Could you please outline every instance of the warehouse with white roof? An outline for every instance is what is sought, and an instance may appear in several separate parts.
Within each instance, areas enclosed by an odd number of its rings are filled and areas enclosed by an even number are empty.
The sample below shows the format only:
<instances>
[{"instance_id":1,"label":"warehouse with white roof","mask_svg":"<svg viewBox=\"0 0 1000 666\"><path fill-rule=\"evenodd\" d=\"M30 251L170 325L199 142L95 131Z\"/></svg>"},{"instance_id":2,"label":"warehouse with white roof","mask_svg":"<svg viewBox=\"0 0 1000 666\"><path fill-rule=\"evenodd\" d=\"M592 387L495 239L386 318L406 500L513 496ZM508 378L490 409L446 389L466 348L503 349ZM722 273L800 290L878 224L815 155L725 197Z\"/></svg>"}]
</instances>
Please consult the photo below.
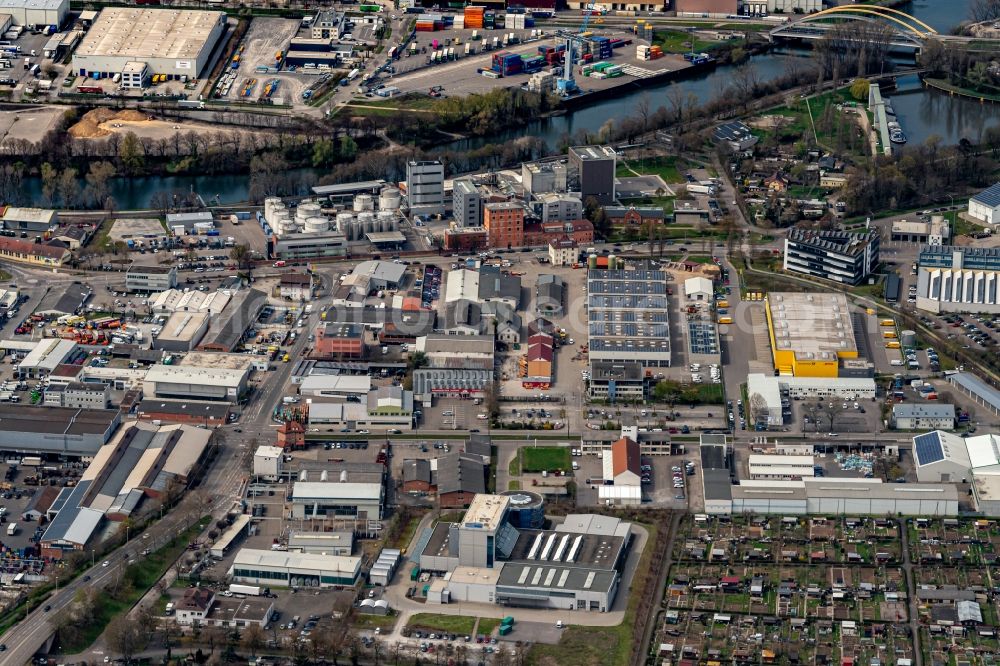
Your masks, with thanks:
<instances>
[{"instance_id":1,"label":"warehouse with white roof","mask_svg":"<svg viewBox=\"0 0 1000 666\"><path fill-rule=\"evenodd\" d=\"M913 438L913 454L918 482L944 483L957 482L967 477L973 465L965 440L960 436L941 431L933 431Z\"/></svg>"},{"instance_id":2,"label":"warehouse with white roof","mask_svg":"<svg viewBox=\"0 0 1000 666\"><path fill-rule=\"evenodd\" d=\"M171 79L196 78L200 76L226 26L226 16L224 12L132 7L107 7L102 10L73 56L73 70L81 76L111 77L120 73L138 74L137 79L143 81L153 74L162 74Z\"/></svg>"},{"instance_id":3,"label":"warehouse with white roof","mask_svg":"<svg viewBox=\"0 0 1000 666\"><path fill-rule=\"evenodd\" d=\"M340 477L330 478L325 471L309 473L303 470L300 474L299 480L293 484L292 495L292 517L296 519L319 518L341 518L378 520L382 517L382 504L384 496L384 486L380 483L358 483L347 481L339 481Z\"/></svg>"},{"instance_id":4,"label":"warehouse with white roof","mask_svg":"<svg viewBox=\"0 0 1000 666\"><path fill-rule=\"evenodd\" d=\"M209 400L235 401L245 391L249 374L248 369L235 369L216 367L177 366L158 364L151 367L147 373L143 385L144 394L148 397L161 398L177 398Z\"/></svg>"},{"instance_id":5,"label":"warehouse with white roof","mask_svg":"<svg viewBox=\"0 0 1000 666\"><path fill-rule=\"evenodd\" d=\"M229 573L234 582L271 587L278 586L282 587L325 588L355 585L360 575L362 558L297 552L262 550L243 548L236 555Z\"/></svg>"}]
</instances>

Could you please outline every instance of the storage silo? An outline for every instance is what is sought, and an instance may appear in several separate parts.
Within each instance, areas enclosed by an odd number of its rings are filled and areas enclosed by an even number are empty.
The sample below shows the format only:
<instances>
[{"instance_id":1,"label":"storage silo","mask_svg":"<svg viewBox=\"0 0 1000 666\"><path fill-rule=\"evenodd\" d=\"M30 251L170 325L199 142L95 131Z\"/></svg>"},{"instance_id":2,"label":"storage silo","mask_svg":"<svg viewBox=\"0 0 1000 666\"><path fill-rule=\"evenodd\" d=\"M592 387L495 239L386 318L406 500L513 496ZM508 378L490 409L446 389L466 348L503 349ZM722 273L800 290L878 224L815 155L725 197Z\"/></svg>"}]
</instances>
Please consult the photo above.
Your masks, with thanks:
<instances>
[{"instance_id":1,"label":"storage silo","mask_svg":"<svg viewBox=\"0 0 1000 666\"><path fill-rule=\"evenodd\" d=\"M906 346L915 346L917 341L917 335L915 331L911 330L903 330L900 334L900 341L901 345Z\"/></svg>"},{"instance_id":2,"label":"storage silo","mask_svg":"<svg viewBox=\"0 0 1000 666\"><path fill-rule=\"evenodd\" d=\"M592 270L597 268L597 254L590 254L588 257L588 263L587 261L588 269Z\"/></svg>"},{"instance_id":3,"label":"storage silo","mask_svg":"<svg viewBox=\"0 0 1000 666\"><path fill-rule=\"evenodd\" d=\"M375 214L371 212L360 212L357 217L362 229L362 234L372 233L377 231Z\"/></svg>"},{"instance_id":4,"label":"storage silo","mask_svg":"<svg viewBox=\"0 0 1000 666\"><path fill-rule=\"evenodd\" d=\"M499 494L509 497L510 505L508 513L509 522L516 528L525 529L540 529L544 523L544 499L540 494L522 490L506 491Z\"/></svg>"},{"instance_id":5,"label":"storage silo","mask_svg":"<svg viewBox=\"0 0 1000 666\"><path fill-rule=\"evenodd\" d=\"M353 210L358 213L366 211L374 211L374 198L368 194L358 194L353 201Z\"/></svg>"},{"instance_id":6,"label":"storage silo","mask_svg":"<svg viewBox=\"0 0 1000 666\"><path fill-rule=\"evenodd\" d=\"M378 212L377 217L379 230L382 232L389 232L394 231L395 215L392 211L383 210Z\"/></svg>"},{"instance_id":7,"label":"storage silo","mask_svg":"<svg viewBox=\"0 0 1000 666\"><path fill-rule=\"evenodd\" d=\"M363 237L364 233L364 227L362 222L360 219L354 218L350 225L350 235L348 240L357 241Z\"/></svg>"},{"instance_id":8,"label":"storage silo","mask_svg":"<svg viewBox=\"0 0 1000 666\"><path fill-rule=\"evenodd\" d=\"M354 220L353 214L348 212L343 212L336 215L336 229L341 233L347 235L351 224Z\"/></svg>"},{"instance_id":9,"label":"storage silo","mask_svg":"<svg viewBox=\"0 0 1000 666\"><path fill-rule=\"evenodd\" d=\"M329 231L330 223L328 218L320 215L321 216L313 216L306 219L304 225L304 231L308 233L320 233Z\"/></svg>"},{"instance_id":10,"label":"storage silo","mask_svg":"<svg viewBox=\"0 0 1000 666\"><path fill-rule=\"evenodd\" d=\"M379 209L383 211L395 211L399 209L401 205L401 192L397 187L385 187L380 191L379 202Z\"/></svg>"},{"instance_id":11,"label":"storage silo","mask_svg":"<svg viewBox=\"0 0 1000 666\"><path fill-rule=\"evenodd\" d=\"M322 215L322 210L319 204L311 202L303 202L296 208L296 219L299 223L304 225L306 220L312 217L316 217Z\"/></svg>"}]
</instances>

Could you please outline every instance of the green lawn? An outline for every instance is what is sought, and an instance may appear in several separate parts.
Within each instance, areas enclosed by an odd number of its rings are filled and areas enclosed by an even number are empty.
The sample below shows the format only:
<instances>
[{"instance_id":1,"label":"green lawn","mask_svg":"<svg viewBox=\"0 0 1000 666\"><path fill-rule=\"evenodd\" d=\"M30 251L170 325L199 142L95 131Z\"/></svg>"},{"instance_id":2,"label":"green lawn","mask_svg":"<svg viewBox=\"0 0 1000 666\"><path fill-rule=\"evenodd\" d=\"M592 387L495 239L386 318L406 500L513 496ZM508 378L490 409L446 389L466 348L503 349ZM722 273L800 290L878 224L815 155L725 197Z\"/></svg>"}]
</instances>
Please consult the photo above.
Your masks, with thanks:
<instances>
[{"instance_id":1,"label":"green lawn","mask_svg":"<svg viewBox=\"0 0 1000 666\"><path fill-rule=\"evenodd\" d=\"M691 34L683 31L669 30L661 30L657 29L654 33L653 44L659 45L665 53L675 53L700 52L706 50L719 42L697 39Z\"/></svg>"},{"instance_id":2,"label":"green lawn","mask_svg":"<svg viewBox=\"0 0 1000 666\"><path fill-rule=\"evenodd\" d=\"M521 463L519 455L515 455L511 461L509 465L508 471L509 475L513 477L520 476L521 472Z\"/></svg>"},{"instance_id":3,"label":"green lawn","mask_svg":"<svg viewBox=\"0 0 1000 666\"><path fill-rule=\"evenodd\" d=\"M624 160L617 165L616 176L621 177L633 176L633 172L643 175L658 175L667 183L679 183L684 181L677 166L677 158L673 156L656 156L647 158Z\"/></svg>"},{"instance_id":4,"label":"green lawn","mask_svg":"<svg viewBox=\"0 0 1000 666\"><path fill-rule=\"evenodd\" d=\"M674 208L675 197L664 196L662 197L647 197L623 198L621 201L623 205L648 206L659 206L668 215L672 213Z\"/></svg>"},{"instance_id":5,"label":"green lawn","mask_svg":"<svg viewBox=\"0 0 1000 666\"><path fill-rule=\"evenodd\" d=\"M567 470L571 468L571 458L569 449L564 447L546 447L526 447L521 449L522 466L523 472L532 472L551 471L559 469Z\"/></svg>"},{"instance_id":6,"label":"green lawn","mask_svg":"<svg viewBox=\"0 0 1000 666\"><path fill-rule=\"evenodd\" d=\"M419 613L411 617L407 625L409 628L434 630L465 635L472 635L477 617L461 615L448 615L429 613Z\"/></svg>"},{"instance_id":7,"label":"green lawn","mask_svg":"<svg viewBox=\"0 0 1000 666\"><path fill-rule=\"evenodd\" d=\"M355 627L362 628L370 628L381 627L383 630L394 626L397 620L397 616L393 615L381 616L382 615L359 614L355 614L352 619L352 623Z\"/></svg>"},{"instance_id":8,"label":"green lawn","mask_svg":"<svg viewBox=\"0 0 1000 666\"><path fill-rule=\"evenodd\" d=\"M476 630L478 634L490 635L499 627L501 620L497 618L480 618L478 626Z\"/></svg>"},{"instance_id":9,"label":"green lawn","mask_svg":"<svg viewBox=\"0 0 1000 666\"><path fill-rule=\"evenodd\" d=\"M508 483L508 490L521 490L521 485L520 481L516 480L509 480Z\"/></svg>"}]
</instances>

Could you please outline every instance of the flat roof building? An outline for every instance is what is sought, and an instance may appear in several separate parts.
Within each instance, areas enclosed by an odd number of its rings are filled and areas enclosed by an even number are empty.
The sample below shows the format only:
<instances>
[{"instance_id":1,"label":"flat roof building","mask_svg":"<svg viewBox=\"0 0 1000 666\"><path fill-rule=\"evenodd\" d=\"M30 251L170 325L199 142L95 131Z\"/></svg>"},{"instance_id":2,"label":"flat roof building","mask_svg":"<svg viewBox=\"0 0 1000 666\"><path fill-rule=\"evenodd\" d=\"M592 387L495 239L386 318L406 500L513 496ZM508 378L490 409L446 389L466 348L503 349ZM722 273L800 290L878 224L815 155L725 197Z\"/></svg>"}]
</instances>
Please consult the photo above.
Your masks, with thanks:
<instances>
[{"instance_id":1,"label":"flat roof building","mask_svg":"<svg viewBox=\"0 0 1000 666\"><path fill-rule=\"evenodd\" d=\"M879 261L880 235L876 232L852 233L833 231L817 231L792 228L785 239L784 254L784 269L850 285L856 285L877 268Z\"/></svg>"},{"instance_id":2,"label":"flat roof building","mask_svg":"<svg viewBox=\"0 0 1000 666\"><path fill-rule=\"evenodd\" d=\"M954 428L956 415L954 405L939 403L908 403L892 405L892 420L894 428L902 430L934 430L941 429L950 430Z\"/></svg>"},{"instance_id":3,"label":"flat roof building","mask_svg":"<svg viewBox=\"0 0 1000 666\"><path fill-rule=\"evenodd\" d=\"M205 11L124 7L106 7L100 13L73 56L73 70L83 77L97 73L109 77L124 70L129 63L141 62L147 65L151 73L165 75L172 79L182 77L199 78L216 44L226 27L226 14L219 11Z\"/></svg>"},{"instance_id":4,"label":"flat roof building","mask_svg":"<svg viewBox=\"0 0 1000 666\"><path fill-rule=\"evenodd\" d=\"M236 555L229 574L234 582L268 586L311 588L323 588L353 586L357 581L361 571L361 558L297 552L262 550L243 548Z\"/></svg>"},{"instance_id":5,"label":"flat roof building","mask_svg":"<svg viewBox=\"0 0 1000 666\"><path fill-rule=\"evenodd\" d=\"M60 28L64 23L70 9L70 0L4 0L0 5L0 12L9 15L13 24L19 26L45 26L54 25Z\"/></svg>"},{"instance_id":6,"label":"flat roof building","mask_svg":"<svg viewBox=\"0 0 1000 666\"><path fill-rule=\"evenodd\" d=\"M783 375L836 378L839 372L840 359L858 358L858 348L847 298L845 294L812 292L808 293L773 292L768 294L766 301L766 313L773 358L776 370Z\"/></svg>"},{"instance_id":7,"label":"flat roof building","mask_svg":"<svg viewBox=\"0 0 1000 666\"><path fill-rule=\"evenodd\" d=\"M121 421L121 414L116 410L89 410L49 407L39 407L0 403L0 450L27 453L47 453L71 456L92 456L109 440Z\"/></svg>"},{"instance_id":8,"label":"flat roof building","mask_svg":"<svg viewBox=\"0 0 1000 666\"><path fill-rule=\"evenodd\" d=\"M50 375L59 365L63 364L76 349L77 345L75 341L55 338L43 338L35 346L22 360L18 365L18 370L24 375L31 378L38 378Z\"/></svg>"},{"instance_id":9,"label":"flat roof building","mask_svg":"<svg viewBox=\"0 0 1000 666\"><path fill-rule=\"evenodd\" d=\"M749 459L749 478L760 480L789 480L809 478L815 476L813 456L805 455L772 455L750 454Z\"/></svg>"},{"instance_id":10,"label":"flat roof building","mask_svg":"<svg viewBox=\"0 0 1000 666\"><path fill-rule=\"evenodd\" d=\"M364 483L342 482L323 473L300 473L299 480L293 484L291 495L292 499L292 518L297 519L366 519L377 520L381 518L384 495L384 486L380 483Z\"/></svg>"},{"instance_id":11,"label":"flat roof building","mask_svg":"<svg viewBox=\"0 0 1000 666\"><path fill-rule=\"evenodd\" d=\"M149 368L143 383L144 395L156 398L189 398L235 402L245 390L249 372L245 370L183 366L172 366L157 364Z\"/></svg>"},{"instance_id":12,"label":"flat roof building","mask_svg":"<svg viewBox=\"0 0 1000 666\"><path fill-rule=\"evenodd\" d=\"M210 322L210 316L208 312L174 312L166 321L157 335L153 338L152 345L153 349L175 352L186 352L192 350L200 343L208 329Z\"/></svg>"}]
</instances>

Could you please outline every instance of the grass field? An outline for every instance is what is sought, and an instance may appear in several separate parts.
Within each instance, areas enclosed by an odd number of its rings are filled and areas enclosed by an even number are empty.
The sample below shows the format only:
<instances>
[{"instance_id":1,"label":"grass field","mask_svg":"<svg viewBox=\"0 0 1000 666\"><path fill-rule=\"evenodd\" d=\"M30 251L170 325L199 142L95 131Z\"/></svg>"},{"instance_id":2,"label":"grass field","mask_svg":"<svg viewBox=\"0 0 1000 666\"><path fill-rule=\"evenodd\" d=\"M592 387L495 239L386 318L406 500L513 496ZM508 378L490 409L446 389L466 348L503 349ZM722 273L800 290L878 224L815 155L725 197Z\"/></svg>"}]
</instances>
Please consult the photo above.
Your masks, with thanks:
<instances>
[{"instance_id":1,"label":"grass field","mask_svg":"<svg viewBox=\"0 0 1000 666\"><path fill-rule=\"evenodd\" d=\"M509 480L508 483L508 490L521 490L521 485L520 481L516 480Z\"/></svg>"},{"instance_id":2,"label":"grass field","mask_svg":"<svg viewBox=\"0 0 1000 666\"><path fill-rule=\"evenodd\" d=\"M624 198L620 201L626 205L647 206L659 206L668 215L673 213L675 197L663 196L665 197L646 197Z\"/></svg>"},{"instance_id":3,"label":"grass field","mask_svg":"<svg viewBox=\"0 0 1000 666\"><path fill-rule=\"evenodd\" d=\"M360 628L372 628L379 627L384 630L393 627L397 620L397 616L393 615L382 616L378 615L360 614L354 614L352 622L353 626Z\"/></svg>"},{"instance_id":4,"label":"grass field","mask_svg":"<svg viewBox=\"0 0 1000 666\"><path fill-rule=\"evenodd\" d=\"M465 635L471 635L475 626L476 616L447 615L428 613L419 613L411 617L407 626L416 629L434 630Z\"/></svg>"},{"instance_id":5,"label":"grass field","mask_svg":"<svg viewBox=\"0 0 1000 666\"><path fill-rule=\"evenodd\" d=\"M571 458L569 449L562 447L526 447L521 449L522 468L523 472L537 472L561 469L567 470L571 468Z\"/></svg>"},{"instance_id":6,"label":"grass field","mask_svg":"<svg viewBox=\"0 0 1000 666\"><path fill-rule=\"evenodd\" d=\"M616 177L629 177L637 173L641 175L658 175L667 183L680 183L684 180L677 166L677 158L673 156L656 156L652 157L636 159L619 162L616 171Z\"/></svg>"},{"instance_id":7,"label":"grass field","mask_svg":"<svg viewBox=\"0 0 1000 666\"><path fill-rule=\"evenodd\" d=\"M500 625L502 619L494 618L480 618L479 623L476 629L477 634L491 635Z\"/></svg>"},{"instance_id":8,"label":"grass field","mask_svg":"<svg viewBox=\"0 0 1000 666\"><path fill-rule=\"evenodd\" d=\"M629 663L632 651L631 636L640 598L638 594L631 593L623 622L615 627L584 627L575 625L568 627L557 645L533 644L528 655L528 664L543 666L623 666ZM634 575L636 580L642 580L650 565L651 547L656 541L657 525L643 524L650 536Z\"/></svg>"},{"instance_id":9,"label":"grass field","mask_svg":"<svg viewBox=\"0 0 1000 666\"><path fill-rule=\"evenodd\" d=\"M692 51L699 52L709 48L718 42L697 39L687 32L671 30L655 30L653 43L659 45L665 53L684 53Z\"/></svg>"}]
</instances>

